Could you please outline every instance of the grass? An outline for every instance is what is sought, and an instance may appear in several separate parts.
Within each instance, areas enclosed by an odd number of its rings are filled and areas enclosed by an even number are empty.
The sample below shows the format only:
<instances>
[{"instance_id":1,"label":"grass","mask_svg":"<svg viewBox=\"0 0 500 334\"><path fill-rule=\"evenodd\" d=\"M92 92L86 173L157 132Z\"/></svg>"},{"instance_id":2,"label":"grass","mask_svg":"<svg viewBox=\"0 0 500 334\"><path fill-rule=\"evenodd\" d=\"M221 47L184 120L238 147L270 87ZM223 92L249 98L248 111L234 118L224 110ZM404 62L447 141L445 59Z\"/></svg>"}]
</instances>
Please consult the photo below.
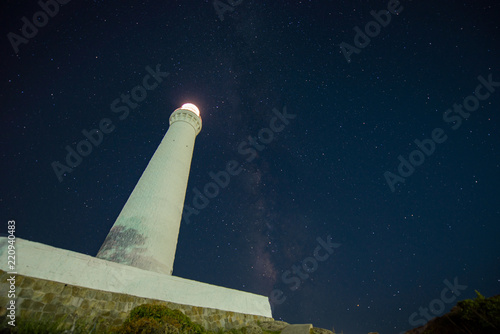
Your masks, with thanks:
<instances>
[{"instance_id":1,"label":"grass","mask_svg":"<svg viewBox=\"0 0 500 334\"><path fill-rule=\"evenodd\" d=\"M14 326L9 325L6 320L3 322L1 328L2 328L1 333L30 334L61 334L64 332L63 327L64 323L63 319L57 320L49 320L47 319L36 321L29 319L24 319L16 319L16 325Z\"/></svg>"},{"instance_id":2,"label":"grass","mask_svg":"<svg viewBox=\"0 0 500 334\"><path fill-rule=\"evenodd\" d=\"M8 324L6 318L0 325L0 334L65 334L69 333L74 334L111 334L108 332L103 332L99 333L95 331L96 323L89 323L81 319L77 320L72 331L70 332L65 328L65 317L54 319L32 320L31 318L19 317L16 320L16 326L12 326Z\"/></svg>"}]
</instances>

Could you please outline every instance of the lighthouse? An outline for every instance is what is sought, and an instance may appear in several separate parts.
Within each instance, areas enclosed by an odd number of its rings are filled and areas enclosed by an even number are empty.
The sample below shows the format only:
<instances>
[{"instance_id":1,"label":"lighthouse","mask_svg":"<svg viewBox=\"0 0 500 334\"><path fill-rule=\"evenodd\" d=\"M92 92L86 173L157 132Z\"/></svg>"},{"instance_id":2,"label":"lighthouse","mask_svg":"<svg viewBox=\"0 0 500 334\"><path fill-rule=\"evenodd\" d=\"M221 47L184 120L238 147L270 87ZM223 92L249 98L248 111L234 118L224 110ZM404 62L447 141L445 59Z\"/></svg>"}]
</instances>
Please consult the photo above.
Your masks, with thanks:
<instances>
[{"instance_id":1,"label":"lighthouse","mask_svg":"<svg viewBox=\"0 0 500 334\"><path fill-rule=\"evenodd\" d=\"M97 255L98 258L168 275L172 274L177 243L195 140L202 127L202 122L198 108L193 104L188 104L183 105L172 113L169 120L169 128L107 236Z\"/></svg>"}]
</instances>

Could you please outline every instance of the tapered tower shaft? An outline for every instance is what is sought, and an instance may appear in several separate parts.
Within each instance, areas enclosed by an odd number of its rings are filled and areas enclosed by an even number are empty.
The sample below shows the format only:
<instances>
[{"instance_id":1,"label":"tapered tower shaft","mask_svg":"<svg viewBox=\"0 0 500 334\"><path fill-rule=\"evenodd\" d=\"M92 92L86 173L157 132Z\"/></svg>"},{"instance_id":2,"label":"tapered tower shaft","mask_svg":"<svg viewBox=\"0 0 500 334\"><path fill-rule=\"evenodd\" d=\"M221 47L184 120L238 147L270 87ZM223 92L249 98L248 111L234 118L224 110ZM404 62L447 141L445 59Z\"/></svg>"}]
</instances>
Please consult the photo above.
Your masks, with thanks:
<instances>
[{"instance_id":1,"label":"tapered tower shaft","mask_svg":"<svg viewBox=\"0 0 500 334\"><path fill-rule=\"evenodd\" d=\"M142 175L97 254L99 258L132 266L151 271L167 274L172 274L175 254L193 151L196 137L201 130L202 124L198 109L193 104L186 104L174 111L170 117L170 127Z\"/></svg>"}]
</instances>

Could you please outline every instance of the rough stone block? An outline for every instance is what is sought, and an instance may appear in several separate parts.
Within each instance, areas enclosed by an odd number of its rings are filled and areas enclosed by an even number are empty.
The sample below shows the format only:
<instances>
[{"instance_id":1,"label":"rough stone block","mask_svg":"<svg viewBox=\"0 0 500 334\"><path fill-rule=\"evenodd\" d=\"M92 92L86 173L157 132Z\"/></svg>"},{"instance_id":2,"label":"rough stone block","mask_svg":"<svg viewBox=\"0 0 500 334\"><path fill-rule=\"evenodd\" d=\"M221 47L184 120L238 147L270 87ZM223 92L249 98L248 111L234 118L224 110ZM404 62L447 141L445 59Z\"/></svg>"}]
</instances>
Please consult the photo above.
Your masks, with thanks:
<instances>
[{"instance_id":1,"label":"rough stone block","mask_svg":"<svg viewBox=\"0 0 500 334\"><path fill-rule=\"evenodd\" d=\"M56 296L54 293L47 293L43 296L42 301L43 303L48 304L53 302Z\"/></svg>"},{"instance_id":2,"label":"rough stone block","mask_svg":"<svg viewBox=\"0 0 500 334\"><path fill-rule=\"evenodd\" d=\"M58 309L58 306L55 304L46 304L43 309L44 314L45 313L49 313L53 315L55 314Z\"/></svg>"},{"instance_id":3,"label":"rough stone block","mask_svg":"<svg viewBox=\"0 0 500 334\"><path fill-rule=\"evenodd\" d=\"M16 281L15 283L16 287L20 287L25 278L25 276L17 275L16 277Z\"/></svg>"},{"instance_id":4,"label":"rough stone block","mask_svg":"<svg viewBox=\"0 0 500 334\"><path fill-rule=\"evenodd\" d=\"M131 296L123 294L119 294L117 299L119 302L123 302L125 303L130 302L130 298L129 297Z\"/></svg>"},{"instance_id":5,"label":"rough stone block","mask_svg":"<svg viewBox=\"0 0 500 334\"><path fill-rule=\"evenodd\" d=\"M30 310L35 312L39 312L42 311L43 307L46 305L42 303L37 301L33 301L33 302L30 307Z\"/></svg>"},{"instance_id":6,"label":"rough stone block","mask_svg":"<svg viewBox=\"0 0 500 334\"><path fill-rule=\"evenodd\" d=\"M52 282L48 281L50 282L45 286L45 291L49 293L60 294L63 290L65 288L64 284L57 282Z\"/></svg>"},{"instance_id":7,"label":"rough stone block","mask_svg":"<svg viewBox=\"0 0 500 334\"><path fill-rule=\"evenodd\" d=\"M66 283L63 287L63 288L60 294L61 296L65 296L72 295L72 286L70 285L66 285Z\"/></svg>"},{"instance_id":8,"label":"rough stone block","mask_svg":"<svg viewBox=\"0 0 500 334\"><path fill-rule=\"evenodd\" d=\"M83 298L79 297L73 296L70 301L69 305L71 305L76 307L80 307L81 303L83 302Z\"/></svg>"},{"instance_id":9,"label":"rough stone block","mask_svg":"<svg viewBox=\"0 0 500 334\"><path fill-rule=\"evenodd\" d=\"M124 311L126 308L126 303L118 301L117 300L115 307L116 310L122 312L120 311Z\"/></svg>"},{"instance_id":10,"label":"rough stone block","mask_svg":"<svg viewBox=\"0 0 500 334\"><path fill-rule=\"evenodd\" d=\"M23 301L19 303L21 309L26 309L26 310L30 309L32 304L33 304L33 301L28 299L27 299L23 300Z\"/></svg>"},{"instance_id":11,"label":"rough stone block","mask_svg":"<svg viewBox=\"0 0 500 334\"><path fill-rule=\"evenodd\" d=\"M102 312L101 313L100 315L105 318L106 318L110 317L111 313L111 311L110 310L106 310Z\"/></svg>"},{"instance_id":12,"label":"rough stone block","mask_svg":"<svg viewBox=\"0 0 500 334\"><path fill-rule=\"evenodd\" d=\"M66 305L70 304L71 300L74 297L70 295L59 295L59 303L62 305Z\"/></svg>"},{"instance_id":13,"label":"rough stone block","mask_svg":"<svg viewBox=\"0 0 500 334\"><path fill-rule=\"evenodd\" d=\"M81 318L85 316L88 316L89 314L88 309L84 309L80 307L75 309L77 310L74 313L77 318Z\"/></svg>"},{"instance_id":14,"label":"rough stone block","mask_svg":"<svg viewBox=\"0 0 500 334\"><path fill-rule=\"evenodd\" d=\"M97 294L97 291L95 290L87 289L85 292L85 298L88 299L95 299Z\"/></svg>"},{"instance_id":15,"label":"rough stone block","mask_svg":"<svg viewBox=\"0 0 500 334\"><path fill-rule=\"evenodd\" d=\"M111 309L110 317L111 319L115 319L119 318L120 312L115 309L113 309L112 311Z\"/></svg>"},{"instance_id":16,"label":"rough stone block","mask_svg":"<svg viewBox=\"0 0 500 334\"><path fill-rule=\"evenodd\" d=\"M95 308L100 309L104 309L106 304L106 301L100 300L96 300L95 303Z\"/></svg>"},{"instance_id":17,"label":"rough stone block","mask_svg":"<svg viewBox=\"0 0 500 334\"><path fill-rule=\"evenodd\" d=\"M117 304L113 301L107 301L105 307L105 309L110 310L111 310L115 309L116 305Z\"/></svg>"},{"instance_id":18,"label":"rough stone block","mask_svg":"<svg viewBox=\"0 0 500 334\"><path fill-rule=\"evenodd\" d=\"M26 277L23 279L22 285L21 283L21 288L32 288L35 282L34 278Z\"/></svg>"},{"instance_id":19,"label":"rough stone block","mask_svg":"<svg viewBox=\"0 0 500 334\"><path fill-rule=\"evenodd\" d=\"M81 297L81 298L85 297L85 289L81 287L75 286L73 286L72 289L72 295L75 297Z\"/></svg>"},{"instance_id":20,"label":"rough stone block","mask_svg":"<svg viewBox=\"0 0 500 334\"><path fill-rule=\"evenodd\" d=\"M90 304L89 300L85 299L86 300L83 300L80 306L80 309L85 310L89 309L90 305Z\"/></svg>"},{"instance_id":21,"label":"rough stone block","mask_svg":"<svg viewBox=\"0 0 500 334\"><path fill-rule=\"evenodd\" d=\"M133 309L136 305L140 305L139 304L135 304L132 302L127 302L126 305L126 307L124 311L127 312L128 312Z\"/></svg>"},{"instance_id":22,"label":"rough stone block","mask_svg":"<svg viewBox=\"0 0 500 334\"><path fill-rule=\"evenodd\" d=\"M96 291L96 293L94 299L97 300L104 300L105 297L103 296L108 292L102 291Z\"/></svg>"},{"instance_id":23,"label":"rough stone block","mask_svg":"<svg viewBox=\"0 0 500 334\"><path fill-rule=\"evenodd\" d=\"M41 302L45 294L43 291L35 290L33 290L32 300L36 301Z\"/></svg>"},{"instance_id":24,"label":"rough stone block","mask_svg":"<svg viewBox=\"0 0 500 334\"><path fill-rule=\"evenodd\" d=\"M39 279L35 279L35 282L33 284L33 290L38 290L43 291L45 285L47 281L45 280Z\"/></svg>"},{"instance_id":25,"label":"rough stone block","mask_svg":"<svg viewBox=\"0 0 500 334\"><path fill-rule=\"evenodd\" d=\"M24 298L32 298L33 296L33 290L29 288L25 288L27 289L20 289L19 293L18 291L18 296Z\"/></svg>"},{"instance_id":26,"label":"rough stone block","mask_svg":"<svg viewBox=\"0 0 500 334\"><path fill-rule=\"evenodd\" d=\"M78 308L78 307L71 305L65 305L65 308L64 308L67 313L68 314L72 314L76 313L76 312Z\"/></svg>"}]
</instances>

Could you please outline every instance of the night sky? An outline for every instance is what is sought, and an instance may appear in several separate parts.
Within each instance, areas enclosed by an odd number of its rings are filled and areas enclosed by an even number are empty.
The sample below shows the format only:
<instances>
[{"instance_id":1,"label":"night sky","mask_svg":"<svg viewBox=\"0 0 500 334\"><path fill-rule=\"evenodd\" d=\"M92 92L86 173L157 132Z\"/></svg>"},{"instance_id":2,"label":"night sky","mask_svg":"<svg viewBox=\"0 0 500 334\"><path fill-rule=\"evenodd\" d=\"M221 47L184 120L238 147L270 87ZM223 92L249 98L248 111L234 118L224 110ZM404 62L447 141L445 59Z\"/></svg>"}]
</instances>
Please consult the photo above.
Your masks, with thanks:
<instances>
[{"instance_id":1,"label":"night sky","mask_svg":"<svg viewBox=\"0 0 500 334\"><path fill-rule=\"evenodd\" d=\"M309 323L348 334L397 333L425 323L427 317L447 313L458 300L475 297L474 289L489 297L500 293L500 114L500 3L496 1L337 1L274 1L236 0L208 1L71 1L49 9L54 17L39 15L37 33L28 27L41 6L35 1L2 1L2 36L0 77L2 179L0 197L3 234L7 232L7 220L16 219L17 237L95 256L114 222L168 128L169 115L187 101L199 106L204 127L196 139L185 205L193 206L194 195L212 181L210 174L225 170L229 161L241 162L242 170L201 209L182 221L173 275L268 296L276 292L281 298L273 302L273 318L293 323ZM65 156L104 121L112 130L73 168L69 168ZM149 72L159 70L157 85L143 96L137 87ZM53 165L66 168L59 181ZM125 100L132 91L142 101ZM289 116L272 121L278 113Z\"/></svg>"}]
</instances>

